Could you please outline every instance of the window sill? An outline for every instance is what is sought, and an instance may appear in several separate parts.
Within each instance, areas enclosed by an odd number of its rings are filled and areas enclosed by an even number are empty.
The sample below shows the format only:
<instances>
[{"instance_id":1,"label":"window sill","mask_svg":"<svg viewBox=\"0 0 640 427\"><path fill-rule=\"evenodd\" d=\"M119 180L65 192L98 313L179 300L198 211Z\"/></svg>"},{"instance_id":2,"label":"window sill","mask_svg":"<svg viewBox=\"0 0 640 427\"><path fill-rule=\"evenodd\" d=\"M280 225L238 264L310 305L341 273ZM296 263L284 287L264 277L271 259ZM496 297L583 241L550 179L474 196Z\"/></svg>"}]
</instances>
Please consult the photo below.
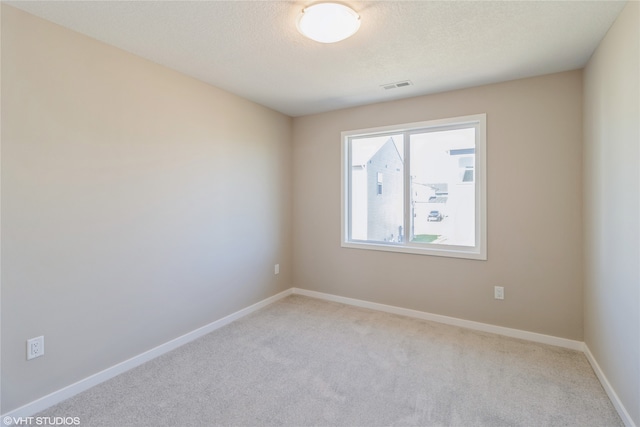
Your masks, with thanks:
<instances>
[{"instance_id":1,"label":"window sill","mask_svg":"<svg viewBox=\"0 0 640 427\"><path fill-rule=\"evenodd\" d=\"M452 246L446 249L439 247L430 246L426 247L422 245L413 245L386 243L356 242L351 241L347 243L343 241L341 245L344 248L381 251L403 253L418 255L434 256L456 258L475 260L487 260L486 251L484 248L466 248L458 246Z\"/></svg>"}]
</instances>

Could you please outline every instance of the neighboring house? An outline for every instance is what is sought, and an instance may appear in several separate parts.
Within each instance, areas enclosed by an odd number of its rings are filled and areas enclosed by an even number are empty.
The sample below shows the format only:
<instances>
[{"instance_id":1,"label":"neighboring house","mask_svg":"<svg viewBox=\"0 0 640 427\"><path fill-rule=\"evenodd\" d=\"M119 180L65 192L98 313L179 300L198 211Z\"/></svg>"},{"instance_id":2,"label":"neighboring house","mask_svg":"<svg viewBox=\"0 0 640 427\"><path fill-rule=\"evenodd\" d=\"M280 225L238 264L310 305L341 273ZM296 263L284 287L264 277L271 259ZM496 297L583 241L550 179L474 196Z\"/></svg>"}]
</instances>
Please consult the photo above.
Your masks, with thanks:
<instances>
[{"instance_id":1,"label":"neighboring house","mask_svg":"<svg viewBox=\"0 0 640 427\"><path fill-rule=\"evenodd\" d=\"M421 182L412 176L411 204L413 219L411 233L412 237L425 234L438 236L437 243L453 245L474 246L475 240L475 147L459 147L449 150L441 165L443 170L438 176L439 182ZM428 224L428 218L430 213L436 211L441 215L442 224Z\"/></svg>"},{"instance_id":2,"label":"neighboring house","mask_svg":"<svg viewBox=\"0 0 640 427\"><path fill-rule=\"evenodd\" d=\"M392 137L378 142L367 141L352 153L352 190L351 235L353 239L386 242L398 242L405 238L406 232L403 228L403 159ZM411 237L420 234L441 234L441 243L460 245L473 245L475 233L474 224L474 209L475 197L473 183L474 179L475 148L459 148L449 150L444 174L441 182L431 183L424 183L412 180L411 198L411 207L413 214ZM428 224L427 218L431 211L439 211L446 219L446 225L434 232Z\"/></svg>"},{"instance_id":3,"label":"neighboring house","mask_svg":"<svg viewBox=\"0 0 640 427\"><path fill-rule=\"evenodd\" d=\"M351 231L353 239L376 241L401 241L404 235L403 224L403 160L391 136L381 145L371 150L363 150L358 153L354 153L352 161L352 183L353 187L352 214L352 227Z\"/></svg>"},{"instance_id":4,"label":"neighboring house","mask_svg":"<svg viewBox=\"0 0 640 427\"><path fill-rule=\"evenodd\" d=\"M421 218L432 210L438 210L444 212L445 210L448 199L448 183L422 183L415 180L412 178L411 186L412 185L412 201L414 212L416 218Z\"/></svg>"},{"instance_id":5,"label":"neighboring house","mask_svg":"<svg viewBox=\"0 0 640 427\"><path fill-rule=\"evenodd\" d=\"M455 219L455 224L449 237L452 244L467 246L473 246L475 243L475 188L474 184L475 176L475 148L450 149L449 154L453 164L450 189L450 216Z\"/></svg>"}]
</instances>

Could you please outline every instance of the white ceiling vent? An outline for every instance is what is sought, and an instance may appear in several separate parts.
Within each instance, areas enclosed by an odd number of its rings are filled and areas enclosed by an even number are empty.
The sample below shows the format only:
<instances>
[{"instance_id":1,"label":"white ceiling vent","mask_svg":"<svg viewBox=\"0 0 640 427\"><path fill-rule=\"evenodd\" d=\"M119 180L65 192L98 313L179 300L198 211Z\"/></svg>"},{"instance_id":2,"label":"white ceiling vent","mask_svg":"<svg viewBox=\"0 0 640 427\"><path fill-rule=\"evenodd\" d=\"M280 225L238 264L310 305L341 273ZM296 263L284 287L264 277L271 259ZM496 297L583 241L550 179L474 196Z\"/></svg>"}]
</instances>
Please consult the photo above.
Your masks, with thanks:
<instances>
[{"instance_id":1,"label":"white ceiling vent","mask_svg":"<svg viewBox=\"0 0 640 427\"><path fill-rule=\"evenodd\" d=\"M411 81L407 80L406 81L402 81L381 85L383 89L387 90L399 88L413 85Z\"/></svg>"}]
</instances>

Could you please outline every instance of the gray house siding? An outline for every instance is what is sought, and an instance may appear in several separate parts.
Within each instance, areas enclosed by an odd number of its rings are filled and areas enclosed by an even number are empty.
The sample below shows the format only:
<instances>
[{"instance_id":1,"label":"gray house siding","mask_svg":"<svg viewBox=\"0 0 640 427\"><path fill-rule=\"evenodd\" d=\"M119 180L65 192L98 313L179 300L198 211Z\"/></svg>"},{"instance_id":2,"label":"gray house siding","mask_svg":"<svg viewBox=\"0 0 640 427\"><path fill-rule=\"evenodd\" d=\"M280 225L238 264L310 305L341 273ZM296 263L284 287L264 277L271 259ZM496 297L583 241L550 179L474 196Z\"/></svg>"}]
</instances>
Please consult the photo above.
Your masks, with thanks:
<instances>
[{"instance_id":1,"label":"gray house siding","mask_svg":"<svg viewBox=\"0 0 640 427\"><path fill-rule=\"evenodd\" d=\"M372 156L367 165L367 196L368 200L367 219L368 223L367 230L367 239L374 241L399 241L400 233L405 234L403 228L403 162L391 138Z\"/></svg>"}]
</instances>

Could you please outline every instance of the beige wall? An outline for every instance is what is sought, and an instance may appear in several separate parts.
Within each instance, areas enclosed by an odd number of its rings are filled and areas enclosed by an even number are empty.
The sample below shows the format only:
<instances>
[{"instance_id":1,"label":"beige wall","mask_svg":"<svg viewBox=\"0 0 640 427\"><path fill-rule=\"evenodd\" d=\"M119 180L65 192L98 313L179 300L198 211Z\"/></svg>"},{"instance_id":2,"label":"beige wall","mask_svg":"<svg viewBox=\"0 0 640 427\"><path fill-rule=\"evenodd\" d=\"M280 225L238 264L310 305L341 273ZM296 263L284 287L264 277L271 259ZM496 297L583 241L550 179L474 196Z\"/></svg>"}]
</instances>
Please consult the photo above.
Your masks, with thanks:
<instances>
[{"instance_id":1,"label":"beige wall","mask_svg":"<svg viewBox=\"0 0 640 427\"><path fill-rule=\"evenodd\" d=\"M585 303L585 342L637 426L640 426L640 306L640 181L639 167L640 161L640 3L633 1L628 3L587 65L584 75L584 125L585 147L584 164Z\"/></svg>"},{"instance_id":2,"label":"beige wall","mask_svg":"<svg viewBox=\"0 0 640 427\"><path fill-rule=\"evenodd\" d=\"M180 74L11 8L2 4L2 411L6 412L274 294L291 286L290 226L291 214L291 119L280 114ZM45 357L26 362L25 339L45 335ZM279 261L281 274L274 277L273 265Z\"/></svg>"},{"instance_id":3,"label":"beige wall","mask_svg":"<svg viewBox=\"0 0 640 427\"><path fill-rule=\"evenodd\" d=\"M578 340L584 339L639 426L639 374L638 216L638 3L631 2L590 62L584 80L585 140L583 187L582 71L575 71L291 119L243 99L2 4L2 207L2 414L292 286ZM340 131L472 114L488 113L488 261L476 261L340 248ZM25 340L45 334L46 356L26 362ZM493 285L505 286L506 300L493 300ZM586 257L583 264L583 188L584 192ZM583 265L587 273L584 304L585 333L583 338ZM281 275L273 276L273 263L281 263Z\"/></svg>"},{"instance_id":4,"label":"beige wall","mask_svg":"<svg viewBox=\"0 0 640 427\"><path fill-rule=\"evenodd\" d=\"M578 340L582 340L582 199L581 172L582 150L582 79L581 70L386 103L381 103L294 119L294 232L294 285L301 288ZM465 115L487 113L488 219L488 261L478 261L344 248L340 247L340 132L357 129ZM494 285L505 286L505 301L493 300Z\"/></svg>"}]
</instances>

